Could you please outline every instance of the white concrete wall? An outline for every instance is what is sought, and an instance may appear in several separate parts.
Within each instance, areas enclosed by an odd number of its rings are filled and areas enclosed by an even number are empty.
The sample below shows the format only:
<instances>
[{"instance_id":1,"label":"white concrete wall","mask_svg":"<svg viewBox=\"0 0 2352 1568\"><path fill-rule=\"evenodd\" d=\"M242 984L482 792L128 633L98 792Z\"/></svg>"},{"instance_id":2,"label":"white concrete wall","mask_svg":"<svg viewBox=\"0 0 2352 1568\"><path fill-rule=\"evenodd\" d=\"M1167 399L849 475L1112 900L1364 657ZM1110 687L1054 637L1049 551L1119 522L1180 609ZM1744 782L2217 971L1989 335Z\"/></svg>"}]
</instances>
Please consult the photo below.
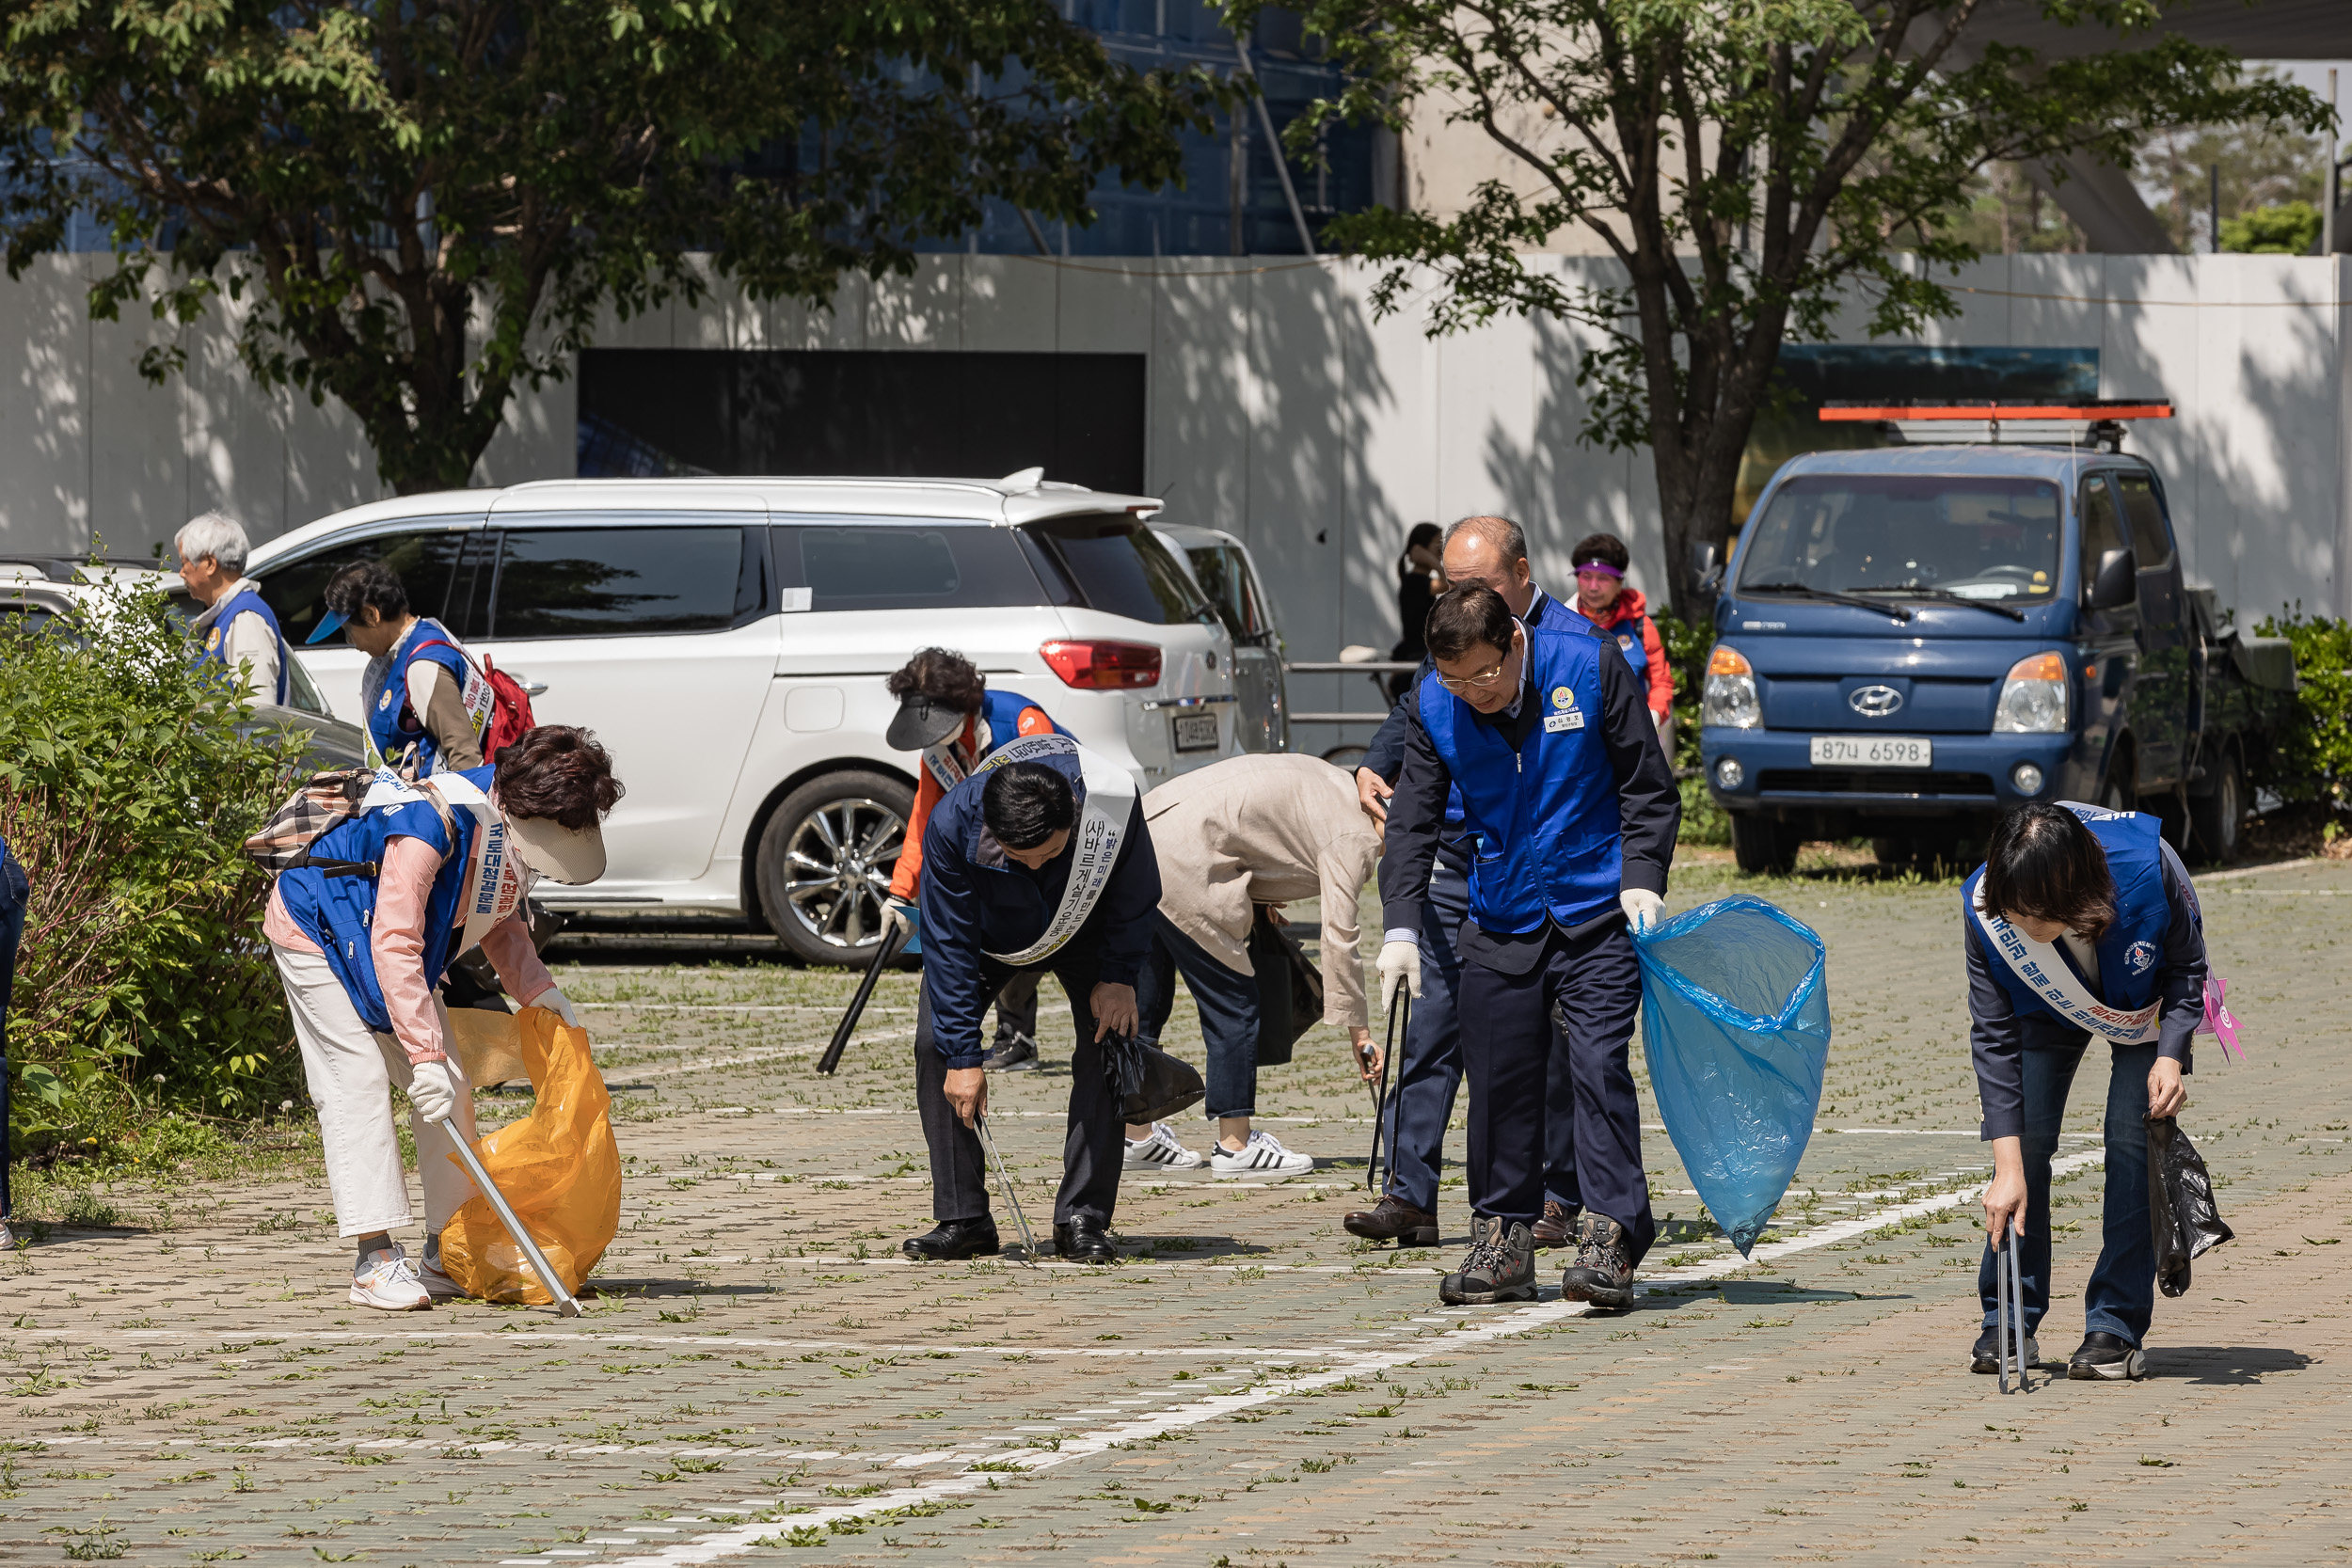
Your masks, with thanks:
<instances>
[{"instance_id":1,"label":"white concrete wall","mask_svg":"<svg viewBox=\"0 0 2352 1568\"><path fill-rule=\"evenodd\" d=\"M1431 341L1415 316L1373 320L1370 270L1349 262L1208 258L1064 261L1019 257L930 258L914 277L876 286L851 279L833 313L755 304L723 287L698 309L674 306L602 330L603 345L1126 352L1150 355L1148 477L1174 519L1221 526L1248 538L1268 575L1296 658L1329 658L1346 642L1388 646L1396 638L1391 563L1410 525L1491 509L1527 525L1543 580L1564 585L1573 540L1597 528L1620 532L1634 547L1633 583L1655 594L1665 578L1649 457L1581 448L1571 327L1520 319ZM2137 429L2132 442L2166 473L2191 574L2251 618L2286 604L2351 614L2352 507L2341 258L2020 256L1986 259L1959 277L1963 312L1928 335L1947 343L2098 346L2106 395L2169 394L2181 417ZM0 553L81 550L96 536L114 553L145 553L195 511L220 506L262 538L385 492L352 419L296 394L256 395L235 359L230 321L215 316L182 333L190 370L158 389L136 376L138 351L169 329L147 319L89 323L82 294L103 257L48 257L17 283L0 282L0 343L17 345L14 372L0 376ZM571 474L576 401L567 383L521 397L476 476L484 484ZM1363 709L1373 693L1361 676L1301 679L1295 706ZM1547 256L1530 262L1605 281L1609 262ZM1833 337L1866 341L1859 309Z\"/></svg>"}]
</instances>

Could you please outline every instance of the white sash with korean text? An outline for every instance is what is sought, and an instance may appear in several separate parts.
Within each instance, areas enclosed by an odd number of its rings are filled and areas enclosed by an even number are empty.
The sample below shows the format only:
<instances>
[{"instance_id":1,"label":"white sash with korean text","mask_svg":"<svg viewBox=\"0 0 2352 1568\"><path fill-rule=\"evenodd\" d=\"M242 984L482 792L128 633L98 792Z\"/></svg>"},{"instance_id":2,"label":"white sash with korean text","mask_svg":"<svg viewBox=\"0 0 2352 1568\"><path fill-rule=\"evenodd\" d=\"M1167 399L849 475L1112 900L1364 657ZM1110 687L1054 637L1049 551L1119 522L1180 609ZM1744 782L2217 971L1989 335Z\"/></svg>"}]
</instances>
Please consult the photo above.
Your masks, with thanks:
<instances>
[{"instance_id":1,"label":"white sash with korean text","mask_svg":"<svg viewBox=\"0 0 2352 1568\"><path fill-rule=\"evenodd\" d=\"M1035 761L1053 755L1073 755L1078 760L1087 793L1067 851L1073 857L1058 907L1039 940L1018 953L987 955L999 962L1022 968L1040 963L1065 945L1085 926L1108 881L1126 835L1126 828L1137 791L1132 776L1061 735L1044 734L1015 739L984 758L971 772L976 775L1010 763Z\"/></svg>"},{"instance_id":2,"label":"white sash with korean text","mask_svg":"<svg viewBox=\"0 0 2352 1568\"><path fill-rule=\"evenodd\" d=\"M1982 878L1979 879L1972 896L1973 912L1994 953L2058 1016L2087 1031L2121 1044L2143 1044L2157 1037L2160 1004L2153 1002L2138 1010L2127 1011L2099 1002L2070 969L2053 944L2037 942L1998 914L1985 908Z\"/></svg>"},{"instance_id":3,"label":"white sash with korean text","mask_svg":"<svg viewBox=\"0 0 2352 1568\"><path fill-rule=\"evenodd\" d=\"M969 771L959 757L956 740L952 738L934 746L924 748L920 754L926 767L943 793L952 789L968 776ZM972 720L975 731L972 752L975 755L985 753L991 737L991 730L985 716Z\"/></svg>"}]
</instances>

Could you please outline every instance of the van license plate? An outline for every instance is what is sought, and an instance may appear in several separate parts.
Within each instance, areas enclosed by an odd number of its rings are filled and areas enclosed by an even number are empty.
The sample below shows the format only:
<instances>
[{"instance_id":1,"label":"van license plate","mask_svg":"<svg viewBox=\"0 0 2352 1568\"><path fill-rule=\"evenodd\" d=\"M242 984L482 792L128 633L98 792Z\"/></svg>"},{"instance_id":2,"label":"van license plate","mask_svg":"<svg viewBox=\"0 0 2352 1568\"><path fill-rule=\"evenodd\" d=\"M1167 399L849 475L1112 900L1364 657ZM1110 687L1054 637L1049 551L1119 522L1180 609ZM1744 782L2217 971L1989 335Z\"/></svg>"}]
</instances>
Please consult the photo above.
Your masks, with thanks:
<instances>
[{"instance_id":1,"label":"van license plate","mask_svg":"<svg viewBox=\"0 0 2352 1568\"><path fill-rule=\"evenodd\" d=\"M1927 737L1834 736L1810 738L1810 762L1817 767L1929 768L1932 764L1932 742Z\"/></svg>"},{"instance_id":2,"label":"van license plate","mask_svg":"<svg viewBox=\"0 0 2352 1568\"><path fill-rule=\"evenodd\" d=\"M1184 752L1216 750L1219 744L1218 716L1214 712L1194 714L1181 714L1173 717L1173 744L1175 752Z\"/></svg>"}]
</instances>

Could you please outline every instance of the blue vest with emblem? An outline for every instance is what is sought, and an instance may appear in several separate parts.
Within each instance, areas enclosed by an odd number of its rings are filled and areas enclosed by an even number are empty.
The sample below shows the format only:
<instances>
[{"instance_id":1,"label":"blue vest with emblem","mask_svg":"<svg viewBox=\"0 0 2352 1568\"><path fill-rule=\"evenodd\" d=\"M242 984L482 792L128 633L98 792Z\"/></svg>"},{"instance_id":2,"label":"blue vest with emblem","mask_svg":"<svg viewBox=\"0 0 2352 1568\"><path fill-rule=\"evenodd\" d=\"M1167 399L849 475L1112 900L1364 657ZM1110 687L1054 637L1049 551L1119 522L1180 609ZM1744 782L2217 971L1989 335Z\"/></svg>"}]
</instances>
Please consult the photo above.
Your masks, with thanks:
<instances>
[{"instance_id":1,"label":"blue vest with emblem","mask_svg":"<svg viewBox=\"0 0 2352 1568\"><path fill-rule=\"evenodd\" d=\"M1647 654L1643 630L1644 616L1628 616L1606 626L1595 626L1597 634L1614 641L1637 675L1645 675Z\"/></svg>"},{"instance_id":2,"label":"blue vest with emblem","mask_svg":"<svg viewBox=\"0 0 2352 1568\"><path fill-rule=\"evenodd\" d=\"M1549 920L1572 927L1614 908L1621 882L1621 828L1615 778L1601 731L1602 697L1598 669L1605 644L1584 632L1533 626L1526 630L1529 661L1524 700L1541 708L1538 723L1517 754L1498 729L1478 721L1470 705L1444 689L1434 671L1422 683L1418 703L1423 725L1462 796L1466 828L1479 838L1470 879L1470 916L1483 929L1501 935L1536 931Z\"/></svg>"},{"instance_id":3,"label":"blue vest with emblem","mask_svg":"<svg viewBox=\"0 0 2352 1568\"><path fill-rule=\"evenodd\" d=\"M428 990L439 983L452 959L465 922L460 904L478 825L472 812L458 804L449 808L457 837L453 847L432 801L417 799L373 809L330 830L312 844L317 860L382 863L388 840L396 835L421 838L446 855L426 904L423 974ZM377 878L357 875L331 878L306 866L282 873L277 881L279 895L295 925L317 942L361 1020L373 1030L389 1034L391 1028L370 942L378 893ZM495 769L486 766L461 773L487 794Z\"/></svg>"},{"instance_id":4,"label":"blue vest with emblem","mask_svg":"<svg viewBox=\"0 0 2352 1568\"><path fill-rule=\"evenodd\" d=\"M981 758L1019 736L1019 717L1024 710L1034 707L1045 712L1043 705L1014 692L991 688L984 692L982 715L990 729L990 744L980 754ZM1048 718L1054 734L1067 735L1071 733L1057 721L1053 721L1049 713Z\"/></svg>"},{"instance_id":5,"label":"blue vest with emblem","mask_svg":"<svg viewBox=\"0 0 2352 1568\"><path fill-rule=\"evenodd\" d=\"M275 692L271 700L280 706L286 705L289 688L289 650L274 612L255 590L247 586L216 609L205 640L195 655L197 664L214 663L227 671L227 630L233 618L249 612L260 616L269 628L277 645L278 666Z\"/></svg>"},{"instance_id":6,"label":"blue vest with emblem","mask_svg":"<svg viewBox=\"0 0 2352 1568\"><path fill-rule=\"evenodd\" d=\"M2160 822L2149 814L2113 812L2072 801L2060 802L2078 816L2104 848L2116 892L2117 919L2094 946L2101 974L2095 992L2109 1006L2136 1011L2156 999L2171 911L2163 886ZM2058 1017L1996 952L1991 954L1990 969L2010 995L2016 1013ZM1975 927L1975 896L1985 872L1980 865L1963 886L1964 918ZM2071 965L2072 958L2061 942L2058 949Z\"/></svg>"},{"instance_id":7,"label":"blue vest with emblem","mask_svg":"<svg viewBox=\"0 0 2352 1568\"><path fill-rule=\"evenodd\" d=\"M384 687L375 696L365 718L369 735L384 766L397 768L405 752L415 747L416 777L428 777L437 768L438 744L408 705L407 679L410 666L420 658L447 670L462 693L469 674L467 660L451 643L454 641L438 621L421 617L393 654ZM419 650L421 645L429 642L444 644Z\"/></svg>"}]
</instances>

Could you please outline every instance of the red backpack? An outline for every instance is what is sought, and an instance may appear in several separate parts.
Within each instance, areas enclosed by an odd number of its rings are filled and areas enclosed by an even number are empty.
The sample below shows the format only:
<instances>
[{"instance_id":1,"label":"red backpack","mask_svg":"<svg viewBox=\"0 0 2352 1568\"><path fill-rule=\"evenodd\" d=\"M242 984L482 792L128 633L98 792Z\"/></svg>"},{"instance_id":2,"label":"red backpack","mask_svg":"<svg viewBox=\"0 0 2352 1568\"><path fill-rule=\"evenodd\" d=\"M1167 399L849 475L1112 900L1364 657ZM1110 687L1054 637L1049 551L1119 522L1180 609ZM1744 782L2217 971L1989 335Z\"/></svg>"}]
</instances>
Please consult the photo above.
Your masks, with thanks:
<instances>
[{"instance_id":1,"label":"red backpack","mask_svg":"<svg viewBox=\"0 0 2352 1568\"><path fill-rule=\"evenodd\" d=\"M470 653L442 639L419 643L411 652L411 657L432 646L449 647L481 673L492 691L493 704L486 730L482 738L482 752L485 763L494 763L500 752L536 725L528 693L514 677L497 669L485 656L477 665Z\"/></svg>"}]
</instances>

